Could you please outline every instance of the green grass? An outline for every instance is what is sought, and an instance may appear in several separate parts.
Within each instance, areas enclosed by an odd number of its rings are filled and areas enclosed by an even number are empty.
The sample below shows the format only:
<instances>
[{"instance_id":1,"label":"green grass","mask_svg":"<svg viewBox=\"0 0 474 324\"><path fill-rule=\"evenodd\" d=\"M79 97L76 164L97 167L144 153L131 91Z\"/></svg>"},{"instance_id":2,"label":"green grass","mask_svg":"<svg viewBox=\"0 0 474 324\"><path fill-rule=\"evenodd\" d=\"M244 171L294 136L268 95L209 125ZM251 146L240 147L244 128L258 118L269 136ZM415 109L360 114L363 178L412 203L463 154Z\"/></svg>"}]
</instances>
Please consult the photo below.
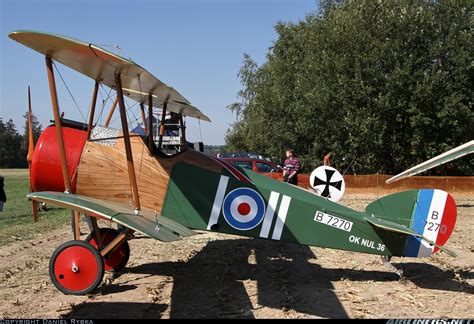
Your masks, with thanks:
<instances>
[{"instance_id":1,"label":"green grass","mask_svg":"<svg viewBox=\"0 0 474 324\"><path fill-rule=\"evenodd\" d=\"M70 211L49 206L50 210L46 211L39 211L39 223L34 223L32 212L32 203L25 197L29 190L29 175L27 169L0 169L0 175L4 176L5 180L5 189L7 200L2 213L0 211L0 246L10 243L14 241L31 239L44 232L50 231L65 225L70 224Z\"/></svg>"}]
</instances>

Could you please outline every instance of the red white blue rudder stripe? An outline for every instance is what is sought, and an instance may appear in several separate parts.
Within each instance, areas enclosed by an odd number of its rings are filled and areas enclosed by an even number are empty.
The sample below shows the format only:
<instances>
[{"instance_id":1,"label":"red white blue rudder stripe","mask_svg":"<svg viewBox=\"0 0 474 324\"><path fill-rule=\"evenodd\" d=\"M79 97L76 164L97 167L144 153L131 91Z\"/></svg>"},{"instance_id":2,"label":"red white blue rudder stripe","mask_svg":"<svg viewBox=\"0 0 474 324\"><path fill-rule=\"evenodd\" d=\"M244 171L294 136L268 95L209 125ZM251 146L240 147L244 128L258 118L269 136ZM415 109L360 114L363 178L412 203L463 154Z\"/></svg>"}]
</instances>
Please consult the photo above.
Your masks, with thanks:
<instances>
[{"instance_id":1,"label":"red white blue rudder stripe","mask_svg":"<svg viewBox=\"0 0 474 324\"><path fill-rule=\"evenodd\" d=\"M444 191L435 189L423 189L418 191L418 196L413 209L411 228L428 239L439 245L444 245L453 231L456 220L456 205L451 195ZM437 247L418 237L411 236L407 239L404 256L415 257L426 257L438 251Z\"/></svg>"}]
</instances>

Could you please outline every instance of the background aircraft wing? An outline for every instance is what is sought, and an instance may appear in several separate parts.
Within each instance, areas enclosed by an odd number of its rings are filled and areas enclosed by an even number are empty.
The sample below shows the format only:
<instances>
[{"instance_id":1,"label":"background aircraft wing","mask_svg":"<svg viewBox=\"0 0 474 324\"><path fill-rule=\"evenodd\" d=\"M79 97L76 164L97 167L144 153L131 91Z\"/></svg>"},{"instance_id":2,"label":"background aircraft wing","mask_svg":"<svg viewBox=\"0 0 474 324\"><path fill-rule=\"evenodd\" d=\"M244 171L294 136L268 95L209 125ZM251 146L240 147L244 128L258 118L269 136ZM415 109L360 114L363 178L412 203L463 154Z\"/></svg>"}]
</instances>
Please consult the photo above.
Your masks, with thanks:
<instances>
[{"instance_id":1,"label":"background aircraft wing","mask_svg":"<svg viewBox=\"0 0 474 324\"><path fill-rule=\"evenodd\" d=\"M428 170L432 168L474 152L474 140L473 140L448 151L437 156L403 172L385 181L388 184L411 176Z\"/></svg>"}]
</instances>

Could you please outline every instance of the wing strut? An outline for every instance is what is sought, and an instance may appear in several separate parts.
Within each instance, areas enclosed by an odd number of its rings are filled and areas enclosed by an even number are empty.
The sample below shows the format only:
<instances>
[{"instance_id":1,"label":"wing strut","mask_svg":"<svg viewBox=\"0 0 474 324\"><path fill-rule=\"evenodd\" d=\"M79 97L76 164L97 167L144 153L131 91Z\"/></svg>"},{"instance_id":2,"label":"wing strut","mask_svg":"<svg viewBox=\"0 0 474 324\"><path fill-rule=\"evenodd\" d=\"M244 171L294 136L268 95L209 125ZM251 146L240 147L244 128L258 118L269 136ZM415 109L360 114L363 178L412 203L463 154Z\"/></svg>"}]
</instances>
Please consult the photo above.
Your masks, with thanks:
<instances>
[{"instance_id":1,"label":"wing strut","mask_svg":"<svg viewBox=\"0 0 474 324\"><path fill-rule=\"evenodd\" d=\"M161 149L163 140L165 126L164 126L167 109L168 100L168 96L163 105L161 122L160 123L159 136L158 149Z\"/></svg>"},{"instance_id":2,"label":"wing strut","mask_svg":"<svg viewBox=\"0 0 474 324\"><path fill-rule=\"evenodd\" d=\"M118 100L122 127L122 131L124 136L124 141L126 153L127 165L130 185L131 187L133 205L136 215L141 210L140 203L138 191L137 182L131 148L130 137L128 129L128 125L124 100L121 81L121 76L118 72L115 77L116 79L116 84Z\"/></svg>"},{"instance_id":3,"label":"wing strut","mask_svg":"<svg viewBox=\"0 0 474 324\"><path fill-rule=\"evenodd\" d=\"M118 103L118 96L117 96L114 101L112 105L109 113L104 124L104 127L108 127L109 124L114 112L116 107Z\"/></svg>"},{"instance_id":4,"label":"wing strut","mask_svg":"<svg viewBox=\"0 0 474 324\"><path fill-rule=\"evenodd\" d=\"M87 138L89 141L91 132L93 126L93 122L95 113L96 103L98 93L99 83L96 79L95 83L92 100L91 103L89 121L87 133Z\"/></svg>"},{"instance_id":5,"label":"wing strut","mask_svg":"<svg viewBox=\"0 0 474 324\"><path fill-rule=\"evenodd\" d=\"M148 96L148 119L149 117L148 124L148 143L149 153L152 157L153 156L154 150L154 146L153 127L153 96L151 92Z\"/></svg>"},{"instance_id":6,"label":"wing strut","mask_svg":"<svg viewBox=\"0 0 474 324\"><path fill-rule=\"evenodd\" d=\"M145 134L148 132L147 129L146 116L145 115L144 104L142 103L140 103L140 108L142 119L143 124L144 126L144 130Z\"/></svg>"},{"instance_id":7,"label":"wing strut","mask_svg":"<svg viewBox=\"0 0 474 324\"><path fill-rule=\"evenodd\" d=\"M72 193L70 178L69 179L68 170L64 142L61 123L60 119L58 99L57 94L54 74L52 66L52 60L49 56L45 56L46 62L52 104L56 132L59 149L61 166L64 183L66 192Z\"/></svg>"}]
</instances>

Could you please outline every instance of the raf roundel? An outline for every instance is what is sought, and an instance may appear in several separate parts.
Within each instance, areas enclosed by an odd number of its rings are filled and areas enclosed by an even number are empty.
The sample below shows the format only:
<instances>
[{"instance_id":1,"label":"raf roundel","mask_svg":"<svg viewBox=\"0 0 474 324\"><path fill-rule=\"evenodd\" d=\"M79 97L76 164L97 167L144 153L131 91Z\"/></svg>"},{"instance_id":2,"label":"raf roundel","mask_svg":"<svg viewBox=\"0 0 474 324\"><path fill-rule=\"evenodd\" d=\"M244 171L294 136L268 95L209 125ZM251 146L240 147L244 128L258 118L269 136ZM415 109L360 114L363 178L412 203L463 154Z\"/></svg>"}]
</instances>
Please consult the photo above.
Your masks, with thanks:
<instances>
[{"instance_id":1,"label":"raf roundel","mask_svg":"<svg viewBox=\"0 0 474 324\"><path fill-rule=\"evenodd\" d=\"M248 188L237 188L228 193L223 202L223 214L226 221L232 228L239 230L249 230L254 228L262 222L265 214L265 204L263 199L259 193L252 189Z\"/></svg>"}]
</instances>

